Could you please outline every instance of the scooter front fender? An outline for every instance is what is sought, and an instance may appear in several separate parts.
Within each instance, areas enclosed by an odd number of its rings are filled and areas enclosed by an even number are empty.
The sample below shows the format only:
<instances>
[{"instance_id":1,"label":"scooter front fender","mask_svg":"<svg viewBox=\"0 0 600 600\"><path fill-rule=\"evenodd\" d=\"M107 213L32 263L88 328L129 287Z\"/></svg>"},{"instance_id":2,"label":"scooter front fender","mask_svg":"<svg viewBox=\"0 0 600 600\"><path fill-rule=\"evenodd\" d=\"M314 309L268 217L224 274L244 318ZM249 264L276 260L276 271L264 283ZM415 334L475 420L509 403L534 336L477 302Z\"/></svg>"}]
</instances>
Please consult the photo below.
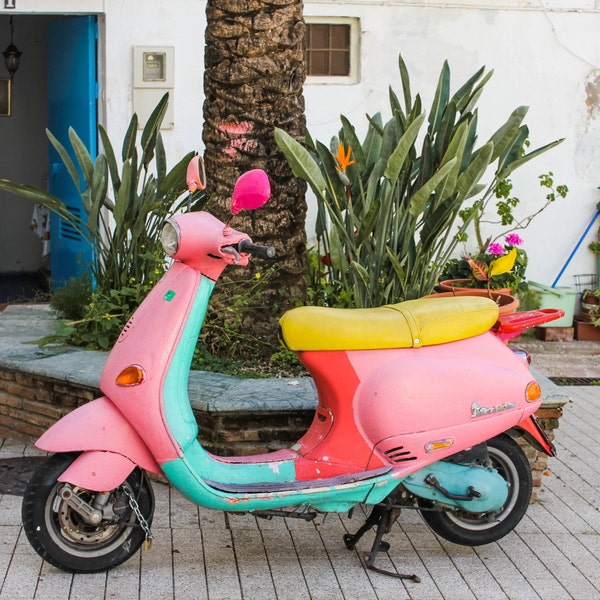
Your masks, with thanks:
<instances>
[{"instance_id":1,"label":"scooter front fender","mask_svg":"<svg viewBox=\"0 0 600 600\"><path fill-rule=\"evenodd\" d=\"M74 462L61 478L67 480L66 474L71 472L68 482L98 491L112 489L115 478L121 477L117 484L121 483L133 469L137 465L146 470L156 473L162 473L161 469L145 443L134 428L108 398L101 397L72 411L49 428L36 442L36 447L49 452L84 452L85 454Z\"/></svg>"},{"instance_id":2,"label":"scooter front fender","mask_svg":"<svg viewBox=\"0 0 600 600\"><path fill-rule=\"evenodd\" d=\"M126 457L112 452L100 451L85 451L59 476L58 481L67 483L90 490L98 492L104 492L114 489L123 483L135 468L136 464Z\"/></svg>"}]
</instances>

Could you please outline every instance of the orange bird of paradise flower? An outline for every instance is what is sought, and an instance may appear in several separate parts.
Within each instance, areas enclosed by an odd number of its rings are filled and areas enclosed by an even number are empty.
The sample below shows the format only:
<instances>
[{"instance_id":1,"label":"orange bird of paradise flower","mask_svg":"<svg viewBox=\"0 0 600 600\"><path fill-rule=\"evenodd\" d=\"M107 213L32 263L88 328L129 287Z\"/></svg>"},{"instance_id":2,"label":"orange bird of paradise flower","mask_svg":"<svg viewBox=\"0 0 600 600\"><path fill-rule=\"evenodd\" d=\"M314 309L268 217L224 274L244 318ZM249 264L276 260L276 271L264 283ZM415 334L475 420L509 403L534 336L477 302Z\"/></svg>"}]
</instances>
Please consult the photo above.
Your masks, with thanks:
<instances>
[{"instance_id":1,"label":"orange bird of paradise flower","mask_svg":"<svg viewBox=\"0 0 600 600\"><path fill-rule=\"evenodd\" d=\"M341 172L345 172L348 166L355 164L355 161L350 159L352 151L351 146L348 146L347 153L345 151L343 142L340 141L338 145L337 154L336 158L338 163L338 168Z\"/></svg>"}]
</instances>

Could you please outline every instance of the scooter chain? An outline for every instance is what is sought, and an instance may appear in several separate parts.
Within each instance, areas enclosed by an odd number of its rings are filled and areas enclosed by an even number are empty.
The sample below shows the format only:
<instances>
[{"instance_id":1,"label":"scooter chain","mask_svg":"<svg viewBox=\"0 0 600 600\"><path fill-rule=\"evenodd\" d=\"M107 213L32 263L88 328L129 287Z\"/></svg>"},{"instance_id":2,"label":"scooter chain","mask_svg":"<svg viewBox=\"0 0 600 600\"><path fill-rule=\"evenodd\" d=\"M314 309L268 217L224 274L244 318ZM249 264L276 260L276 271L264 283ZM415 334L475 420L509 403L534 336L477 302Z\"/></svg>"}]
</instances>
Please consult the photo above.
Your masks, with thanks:
<instances>
[{"instance_id":1,"label":"scooter chain","mask_svg":"<svg viewBox=\"0 0 600 600\"><path fill-rule=\"evenodd\" d=\"M129 505L135 514L138 521L145 534L145 539L143 545L143 550L150 550L152 545L153 537L148 523L140 509L137 501L128 487L124 485L122 489L129 501Z\"/></svg>"}]
</instances>

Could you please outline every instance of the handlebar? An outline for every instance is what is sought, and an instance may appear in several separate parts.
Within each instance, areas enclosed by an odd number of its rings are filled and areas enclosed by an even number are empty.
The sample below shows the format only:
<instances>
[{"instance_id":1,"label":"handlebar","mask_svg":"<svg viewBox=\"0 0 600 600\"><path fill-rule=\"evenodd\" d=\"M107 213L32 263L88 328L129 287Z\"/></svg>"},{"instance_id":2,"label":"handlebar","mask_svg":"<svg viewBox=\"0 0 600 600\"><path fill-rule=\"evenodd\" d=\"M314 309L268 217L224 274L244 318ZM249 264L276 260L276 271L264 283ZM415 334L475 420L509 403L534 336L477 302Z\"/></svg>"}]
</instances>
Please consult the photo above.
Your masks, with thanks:
<instances>
[{"instance_id":1,"label":"handlebar","mask_svg":"<svg viewBox=\"0 0 600 600\"><path fill-rule=\"evenodd\" d=\"M237 248L240 253L245 253L265 258L274 258L276 255L276 251L274 247L270 246L266 246L255 244L247 240L242 240L238 243Z\"/></svg>"}]
</instances>

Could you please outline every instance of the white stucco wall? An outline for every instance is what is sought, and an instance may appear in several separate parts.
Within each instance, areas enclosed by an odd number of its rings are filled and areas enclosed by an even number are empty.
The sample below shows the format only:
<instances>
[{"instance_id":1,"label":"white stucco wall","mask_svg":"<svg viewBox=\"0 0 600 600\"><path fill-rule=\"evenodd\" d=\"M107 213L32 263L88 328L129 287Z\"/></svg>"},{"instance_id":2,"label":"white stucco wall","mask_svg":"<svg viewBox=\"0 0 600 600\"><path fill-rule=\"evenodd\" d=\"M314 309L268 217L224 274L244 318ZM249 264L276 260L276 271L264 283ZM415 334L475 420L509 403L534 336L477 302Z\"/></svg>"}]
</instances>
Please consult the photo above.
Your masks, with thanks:
<instances>
[{"instance_id":1,"label":"white stucco wall","mask_svg":"<svg viewBox=\"0 0 600 600\"><path fill-rule=\"evenodd\" d=\"M339 128L338 112L343 112L362 132L366 126L365 113L383 112L389 118L388 83L400 94L397 55L401 52L410 69L412 93L422 93L423 105L428 111L443 61L449 60L454 91L482 65L495 71L479 103L480 142L484 142L518 105L530 106L527 118L532 148L565 136L565 142L515 173L513 193L521 199L525 216L543 201L545 194L538 186L537 175L548 170L554 173L556 183L566 183L570 190L568 198L558 202L541 215L522 233L530 259L528 277L549 284L554 281L594 214L599 200L600 132L598 93L600 78L600 15L594 2L552 2L556 10L544 10L548 2L489 2L484 9L481 2L460 2L461 7L451 8L452 3L392 1L383 3L354 1L345 3L311 1L305 3L305 14L310 15L360 17L362 33L361 40L362 79L356 86L306 86L308 126L313 136L326 142ZM595 258L587 248L587 242L597 239L595 226L559 281L559 285L573 285L573 274L596 272ZM464 8L467 3L478 8Z\"/></svg>"},{"instance_id":2,"label":"white stucco wall","mask_svg":"<svg viewBox=\"0 0 600 600\"><path fill-rule=\"evenodd\" d=\"M102 97L106 107L106 122L109 134L117 139L125 131L134 108L133 101L133 46L175 46L175 79L173 93L175 128L162 132L166 147L168 161L171 166L190 150L202 150L203 63L205 20L205 2L194 0L126 0L105 0L106 13L104 27L106 71Z\"/></svg>"},{"instance_id":3,"label":"white stucco wall","mask_svg":"<svg viewBox=\"0 0 600 600\"><path fill-rule=\"evenodd\" d=\"M396 58L401 51L411 72L413 93L420 92L428 109L443 60L449 59L454 89L482 65L495 72L480 102L480 141L484 141L515 107L524 103L530 107L526 121L530 128L533 147L563 136L567 141L514 175L515 192L522 200L525 215L539 203L543 195L537 183L537 174L552 170L558 183L567 183L571 194L538 218L523 235L530 258L529 278L551 284L591 219L599 200L600 132L600 36L600 2L596 0L556 0L540 1L509 0L482 3L474 0L456 2L351 0L344 2L306 1L305 15L359 17L361 26L361 81L355 85L305 85L308 127L312 135L326 142L339 128L339 112L347 115L361 133L366 129L365 113L381 111L388 116L388 84L400 89ZM112 139L120 141L133 109L132 48L137 45L175 46L174 128L163 132L170 165L190 149L202 150L202 76L205 21L203 0L55 0L17 0L17 12L66 13L96 13L100 15L101 117ZM595 272L595 258L587 248L587 243L597 238L594 226L559 283L573 284L573 274Z\"/></svg>"}]
</instances>

